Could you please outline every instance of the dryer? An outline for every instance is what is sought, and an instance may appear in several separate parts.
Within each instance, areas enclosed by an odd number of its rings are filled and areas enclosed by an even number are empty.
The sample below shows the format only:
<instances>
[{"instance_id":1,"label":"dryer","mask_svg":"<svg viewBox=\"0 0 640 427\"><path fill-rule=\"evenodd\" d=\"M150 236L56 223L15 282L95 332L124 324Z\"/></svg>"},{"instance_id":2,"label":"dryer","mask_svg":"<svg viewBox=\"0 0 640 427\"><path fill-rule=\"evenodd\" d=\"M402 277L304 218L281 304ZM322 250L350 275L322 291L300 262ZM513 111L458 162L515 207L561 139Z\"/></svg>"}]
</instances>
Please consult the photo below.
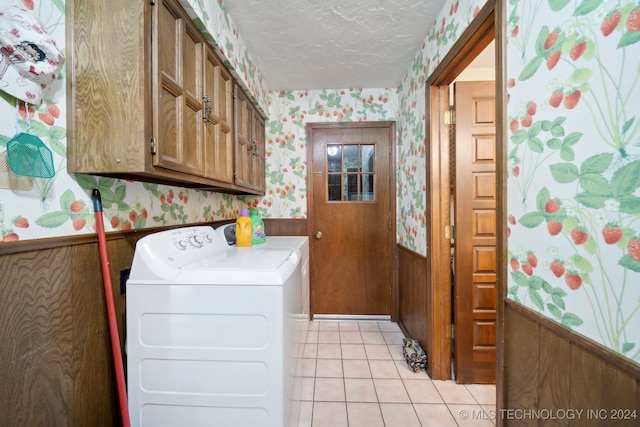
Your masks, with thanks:
<instances>
[{"instance_id":1,"label":"dryer","mask_svg":"<svg viewBox=\"0 0 640 427\"><path fill-rule=\"evenodd\" d=\"M127 359L128 397L131 425L135 427L224 426L278 427L296 425L299 413L300 387L296 387L300 358L308 324L308 237L269 237L266 243L248 248L229 247L223 234L207 226L193 226L154 233L138 240L127 286Z\"/></svg>"}]
</instances>

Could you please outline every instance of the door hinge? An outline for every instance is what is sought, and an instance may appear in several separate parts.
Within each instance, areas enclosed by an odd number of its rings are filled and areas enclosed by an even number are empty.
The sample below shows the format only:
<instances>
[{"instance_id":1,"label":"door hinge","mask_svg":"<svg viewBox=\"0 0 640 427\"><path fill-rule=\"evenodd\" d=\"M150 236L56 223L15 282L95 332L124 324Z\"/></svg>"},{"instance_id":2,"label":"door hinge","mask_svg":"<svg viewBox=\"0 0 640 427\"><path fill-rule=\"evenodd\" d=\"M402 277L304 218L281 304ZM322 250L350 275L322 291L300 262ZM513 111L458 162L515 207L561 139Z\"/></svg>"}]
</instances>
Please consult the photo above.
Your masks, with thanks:
<instances>
[{"instance_id":1,"label":"door hinge","mask_svg":"<svg viewBox=\"0 0 640 427\"><path fill-rule=\"evenodd\" d=\"M447 239L451 240L455 239L455 226L453 225L447 225L446 227L445 225L444 235L445 239Z\"/></svg>"},{"instance_id":2,"label":"door hinge","mask_svg":"<svg viewBox=\"0 0 640 427\"><path fill-rule=\"evenodd\" d=\"M149 0L150 5L153 5L151 6L155 5L155 0Z\"/></svg>"},{"instance_id":3,"label":"door hinge","mask_svg":"<svg viewBox=\"0 0 640 427\"><path fill-rule=\"evenodd\" d=\"M232 91L232 95L233 99L236 99L237 95L237 86L234 85Z\"/></svg>"},{"instance_id":4,"label":"door hinge","mask_svg":"<svg viewBox=\"0 0 640 427\"><path fill-rule=\"evenodd\" d=\"M156 155L157 153L157 144L155 138L156 137L151 137L150 140L150 147L151 155Z\"/></svg>"},{"instance_id":5,"label":"door hinge","mask_svg":"<svg viewBox=\"0 0 640 427\"><path fill-rule=\"evenodd\" d=\"M233 179L236 180L237 178L237 170L234 170L233 173Z\"/></svg>"},{"instance_id":6,"label":"door hinge","mask_svg":"<svg viewBox=\"0 0 640 427\"><path fill-rule=\"evenodd\" d=\"M446 334L447 338L455 339L455 330L456 332L455 324L448 324L446 330Z\"/></svg>"},{"instance_id":7,"label":"door hinge","mask_svg":"<svg viewBox=\"0 0 640 427\"><path fill-rule=\"evenodd\" d=\"M456 123L456 116L455 111L454 109L444 112L444 124L447 125L455 125Z\"/></svg>"}]
</instances>

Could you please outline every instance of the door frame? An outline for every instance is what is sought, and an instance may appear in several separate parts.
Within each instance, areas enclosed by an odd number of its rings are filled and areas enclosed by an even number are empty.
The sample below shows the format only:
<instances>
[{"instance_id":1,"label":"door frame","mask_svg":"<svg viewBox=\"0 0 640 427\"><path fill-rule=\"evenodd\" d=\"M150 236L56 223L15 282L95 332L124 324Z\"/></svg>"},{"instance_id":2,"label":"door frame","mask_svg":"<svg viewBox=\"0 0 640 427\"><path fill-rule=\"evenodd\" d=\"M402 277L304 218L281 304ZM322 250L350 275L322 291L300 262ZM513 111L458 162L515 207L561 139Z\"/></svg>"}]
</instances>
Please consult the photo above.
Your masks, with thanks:
<instances>
[{"instance_id":1,"label":"door frame","mask_svg":"<svg viewBox=\"0 0 640 427\"><path fill-rule=\"evenodd\" d=\"M389 203L391 227L389 240L391 288L390 297L390 317L392 321L397 321L399 308L398 291L397 256L396 233L396 224L397 220L396 203L397 192L396 183L396 152L397 130L396 121L364 121L362 122L308 122L305 126L306 141L309 145L313 140L311 136L314 129L357 128L373 127L388 128L390 132L389 151ZM312 171L312 157L313 151L311 147L307 146L307 204L308 208L307 215L307 235L310 241L313 237L313 202L314 198L312 181L313 174L318 172ZM312 251L310 251L310 269L314 268ZM313 308L313 292L310 290L310 308ZM310 282L310 289L313 289L314 284ZM314 313L310 311L310 318L313 318ZM313 271L310 271L310 277L313 277Z\"/></svg>"},{"instance_id":2,"label":"door frame","mask_svg":"<svg viewBox=\"0 0 640 427\"><path fill-rule=\"evenodd\" d=\"M489 0L483 7L431 74L425 83L426 149L426 174L428 210L429 214L426 225L428 256L427 291L427 352L429 356L428 374L434 379L451 379L452 347L449 325L452 313L451 305L452 297L450 282L450 241L444 237L444 229L450 222L450 169L449 132L448 125L444 125L444 113L449 110L449 85L491 41L495 39L496 107L496 140L497 232L497 278L497 304L496 371L498 407L500 407L501 386L503 377L503 300L505 296L507 272L505 267L506 251L506 157L504 153L504 128L506 108L506 92L504 39L505 9L503 0Z\"/></svg>"}]
</instances>

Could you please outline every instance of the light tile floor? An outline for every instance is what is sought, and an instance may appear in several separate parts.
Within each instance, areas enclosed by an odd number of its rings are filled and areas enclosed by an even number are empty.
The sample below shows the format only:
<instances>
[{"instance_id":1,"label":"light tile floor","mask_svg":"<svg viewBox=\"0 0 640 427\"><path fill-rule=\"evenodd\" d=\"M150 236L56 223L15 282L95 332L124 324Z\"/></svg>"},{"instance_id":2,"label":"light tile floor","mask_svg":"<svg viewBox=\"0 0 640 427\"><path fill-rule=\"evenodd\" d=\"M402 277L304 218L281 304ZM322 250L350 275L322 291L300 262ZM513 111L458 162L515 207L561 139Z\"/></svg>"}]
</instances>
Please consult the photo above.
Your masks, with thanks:
<instances>
[{"instance_id":1,"label":"light tile floor","mask_svg":"<svg viewBox=\"0 0 640 427\"><path fill-rule=\"evenodd\" d=\"M419 427L436 426L441 427L494 426L495 398L495 385L460 385L452 381L431 380L424 371L415 373L408 368L402 353L402 340L404 336L396 323L372 321L341 321L322 320L311 322L304 349L302 364L302 401L299 427Z\"/></svg>"}]
</instances>

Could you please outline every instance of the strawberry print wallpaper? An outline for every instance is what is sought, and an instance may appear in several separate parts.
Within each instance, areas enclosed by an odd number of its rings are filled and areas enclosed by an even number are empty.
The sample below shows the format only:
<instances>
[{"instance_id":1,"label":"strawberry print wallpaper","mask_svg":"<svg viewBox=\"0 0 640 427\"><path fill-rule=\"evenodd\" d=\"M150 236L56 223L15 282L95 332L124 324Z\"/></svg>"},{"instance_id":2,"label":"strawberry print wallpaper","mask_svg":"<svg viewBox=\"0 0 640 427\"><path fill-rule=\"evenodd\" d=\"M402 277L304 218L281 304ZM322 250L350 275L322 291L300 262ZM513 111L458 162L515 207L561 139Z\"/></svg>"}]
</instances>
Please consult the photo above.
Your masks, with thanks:
<instances>
[{"instance_id":1,"label":"strawberry print wallpaper","mask_svg":"<svg viewBox=\"0 0 640 427\"><path fill-rule=\"evenodd\" d=\"M507 57L505 85L508 95L505 140L508 177L508 297L636 362L640 361L640 107L640 5L639 1L567 0L513 0L506 3ZM92 233L95 223L90 196L92 187L101 189L107 231L122 230L235 218L242 206L256 206L265 218L303 218L307 216L305 123L325 121L397 120L396 172L397 190L397 240L402 246L426 256L425 111L424 99L425 81L485 3L479 0L449 0L435 21L425 26L425 37L398 88L386 88L277 91L268 89L220 0L185 0L181 2L252 94L256 104L266 114L267 194L263 197L238 197L171 186L71 174L66 171L66 100L64 72L53 84L46 100L39 106L26 106L0 91L0 229L3 242ZM55 174L50 178L18 176L9 172L5 146L20 131L37 136L51 153ZM3 1L32 11L65 54L64 4L58 0L7 0Z\"/></svg>"},{"instance_id":2,"label":"strawberry print wallpaper","mask_svg":"<svg viewBox=\"0 0 640 427\"><path fill-rule=\"evenodd\" d=\"M255 91L256 103L271 116L267 121L267 194L263 197L240 197L177 187L77 174L66 173L66 103L64 75L55 83L49 98L40 107L27 106L6 95L0 102L0 115L13 119L0 121L0 148L6 148L6 144L19 132L25 131L38 137L52 153L55 175L51 178L21 177L10 172L4 151L0 149L0 230L4 242L89 233L94 233L95 217L90 196L92 188L98 188L102 195L106 232L168 225L178 225L235 218L243 206L255 206L263 217L306 217L306 158L304 124L308 121L395 120L397 108L396 89L354 89L323 91L269 92L264 91L259 73L254 71L254 67L229 17L220 3L208 2L193 2L190 11L197 14L199 26L220 37L223 54L229 55L227 64L237 64L236 76L241 76L247 87ZM30 8L35 15L49 18L43 24L55 39L58 46L64 51L64 12L62 3L44 1L36 7L31 2L15 0L14 5Z\"/></svg>"},{"instance_id":3,"label":"strawberry print wallpaper","mask_svg":"<svg viewBox=\"0 0 640 427\"><path fill-rule=\"evenodd\" d=\"M90 233L95 232L95 216L91 199L91 189L98 188L102 196L106 231L126 230L166 225L177 225L236 218L241 207L258 204L257 198L247 198L164 185L152 184L85 175L73 175L66 172L66 107L65 76L64 71L52 85L47 97L40 105L26 105L0 90L0 162L0 234L3 242ZM53 167L53 177L33 177L16 175L9 169L6 146L21 131L33 135L41 142L45 152L50 153ZM32 14L55 41L59 49L65 54L65 14L63 2L56 0L33 1L29 0L4 0L1 9L13 6L22 8ZM249 86L260 88L259 74L253 73L257 80ZM240 46L227 49L231 51L243 51ZM228 17L223 15L222 21L228 22Z\"/></svg>"},{"instance_id":4,"label":"strawberry print wallpaper","mask_svg":"<svg viewBox=\"0 0 640 427\"><path fill-rule=\"evenodd\" d=\"M266 154L267 158L266 169L267 192L258 206L265 208L264 217L307 217L306 189L307 158L305 124L311 122L362 121L395 121L397 112L397 89L346 89L335 90L270 91L269 96L269 119L266 124Z\"/></svg>"},{"instance_id":5,"label":"strawberry print wallpaper","mask_svg":"<svg viewBox=\"0 0 640 427\"><path fill-rule=\"evenodd\" d=\"M578 332L635 361L640 361L640 105L640 5L639 1L553 0L538 2L519 0L508 2L507 11L507 108L509 267L508 297Z\"/></svg>"},{"instance_id":6,"label":"strawberry print wallpaper","mask_svg":"<svg viewBox=\"0 0 640 427\"><path fill-rule=\"evenodd\" d=\"M427 255L426 220L428 216L426 202L426 161L424 140L426 136L425 117L425 81L480 10L485 1L455 0L447 3L434 22L426 28L426 36L399 88L397 171L397 217L398 243L403 246L421 255Z\"/></svg>"}]
</instances>

